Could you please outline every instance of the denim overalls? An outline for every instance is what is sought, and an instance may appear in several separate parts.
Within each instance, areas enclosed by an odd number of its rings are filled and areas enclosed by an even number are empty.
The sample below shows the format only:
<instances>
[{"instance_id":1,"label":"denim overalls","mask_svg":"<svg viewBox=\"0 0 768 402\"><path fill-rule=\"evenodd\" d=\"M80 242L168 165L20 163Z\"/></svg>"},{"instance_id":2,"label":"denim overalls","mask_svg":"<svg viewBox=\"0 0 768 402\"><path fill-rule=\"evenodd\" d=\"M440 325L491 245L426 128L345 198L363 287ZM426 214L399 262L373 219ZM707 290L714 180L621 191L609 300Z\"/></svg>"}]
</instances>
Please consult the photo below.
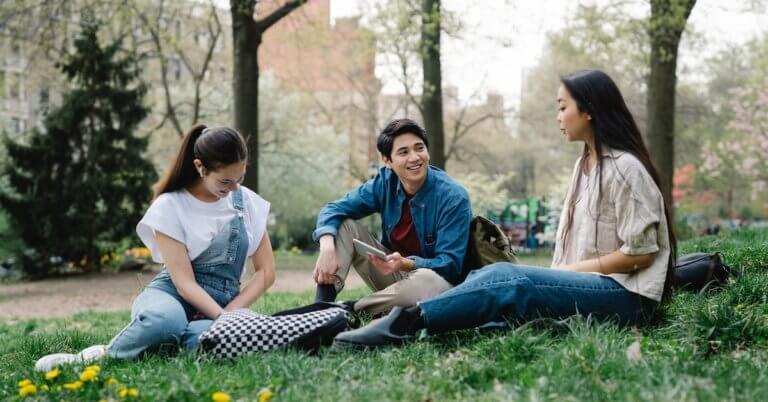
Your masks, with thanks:
<instances>
[{"instance_id":1,"label":"denim overalls","mask_svg":"<svg viewBox=\"0 0 768 402\"><path fill-rule=\"evenodd\" d=\"M114 337L108 346L108 355L117 358L134 358L144 351L165 344L182 345L185 349L192 350L197 346L199 335L210 326L212 321L208 319L190 321L196 309L182 298L174 285L165 267L147 286L134 301L131 314L132 320L123 330ZM222 307L226 307L239 293L240 279L244 265L249 244L243 214L242 190L238 188L232 195L237 214L212 240L208 248L195 258L191 263L196 282Z\"/></svg>"}]
</instances>

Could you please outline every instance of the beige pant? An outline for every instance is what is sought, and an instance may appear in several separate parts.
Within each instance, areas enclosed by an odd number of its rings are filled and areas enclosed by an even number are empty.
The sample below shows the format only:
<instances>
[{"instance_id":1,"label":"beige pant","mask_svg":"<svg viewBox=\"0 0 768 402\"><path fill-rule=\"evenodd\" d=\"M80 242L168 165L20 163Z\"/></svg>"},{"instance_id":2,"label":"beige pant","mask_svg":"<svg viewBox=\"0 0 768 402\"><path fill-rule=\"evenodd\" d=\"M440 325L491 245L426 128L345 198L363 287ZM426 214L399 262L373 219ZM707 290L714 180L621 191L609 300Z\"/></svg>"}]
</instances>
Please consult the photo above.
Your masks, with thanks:
<instances>
[{"instance_id":1,"label":"beige pant","mask_svg":"<svg viewBox=\"0 0 768 402\"><path fill-rule=\"evenodd\" d=\"M451 288L450 283L430 269L416 269L410 272L397 272L386 275L380 272L368 259L367 254L358 254L351 239L355 238L386 251L385 247L364 227L356 221L348 219L342 222L335 240L335 247L340 269L336 273L336 290L340 292L352 265L364 281L375 292L359 300L355 305L355 311L364 311L374 315L387 313L395 306L409 307L416 305L420 301L437 295Z\"/></svg>"}]
</instances>

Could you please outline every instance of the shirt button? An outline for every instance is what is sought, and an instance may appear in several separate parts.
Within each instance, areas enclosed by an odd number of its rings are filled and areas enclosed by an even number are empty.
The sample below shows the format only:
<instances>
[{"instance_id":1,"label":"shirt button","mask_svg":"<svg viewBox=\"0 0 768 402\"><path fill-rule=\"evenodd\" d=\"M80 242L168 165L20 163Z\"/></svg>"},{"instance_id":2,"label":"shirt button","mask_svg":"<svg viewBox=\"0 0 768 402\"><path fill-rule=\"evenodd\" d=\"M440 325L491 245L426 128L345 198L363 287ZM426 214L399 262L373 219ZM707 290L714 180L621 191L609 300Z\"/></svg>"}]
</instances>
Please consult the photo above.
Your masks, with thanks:
<instances>
[{"instance_id":1,"label":"shirt button","mask_svg":"<svg viewBox=\"0 0 768 402\"><path fill-rule=\"evenodd\" d=\"M234 257L229 257L229 261L232 262L234 261Z\"/></svg>"}]
</instances>

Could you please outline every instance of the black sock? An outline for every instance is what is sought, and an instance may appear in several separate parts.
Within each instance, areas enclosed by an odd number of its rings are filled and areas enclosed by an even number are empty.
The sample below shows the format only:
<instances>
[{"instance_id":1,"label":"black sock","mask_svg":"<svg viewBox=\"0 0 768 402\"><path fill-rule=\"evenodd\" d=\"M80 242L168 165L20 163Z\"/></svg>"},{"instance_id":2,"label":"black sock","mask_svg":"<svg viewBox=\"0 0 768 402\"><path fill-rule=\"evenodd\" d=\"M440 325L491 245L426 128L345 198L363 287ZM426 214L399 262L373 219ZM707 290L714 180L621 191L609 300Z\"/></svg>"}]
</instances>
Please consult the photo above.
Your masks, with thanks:
<instances>
[{"instance_id":1,"label":"black sock","mask_svg":"<svg viewBox=\"0 0 768 402\"><path fill-rule=\"evenodd\" d=\"M315 302L334 302L337 296L337 292L335 286L331 284L318 284L316 292Z\"/></svg>"},{"instance_id":2,"label":"black sock","mask_svg":"<svg viewBox=\"0 0 768 402\"><path fill-rule=\"evenodd\" d=\"M392 333L399 335L414 334L419 330L425 328L425 324L421 308L418 306L413 306L401 310L400 314L398 316L394 321L391 328Z\"/></svg>"}]
</instances>

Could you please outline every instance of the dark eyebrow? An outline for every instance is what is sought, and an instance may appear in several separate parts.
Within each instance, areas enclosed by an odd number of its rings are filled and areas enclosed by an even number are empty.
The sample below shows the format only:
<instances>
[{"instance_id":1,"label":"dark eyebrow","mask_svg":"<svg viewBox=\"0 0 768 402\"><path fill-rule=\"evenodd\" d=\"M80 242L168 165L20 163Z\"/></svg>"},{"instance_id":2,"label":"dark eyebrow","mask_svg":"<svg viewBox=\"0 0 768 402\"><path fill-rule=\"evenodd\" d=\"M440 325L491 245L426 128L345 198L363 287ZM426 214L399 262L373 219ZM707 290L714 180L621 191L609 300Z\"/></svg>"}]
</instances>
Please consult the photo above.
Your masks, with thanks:
<instances>
[{"instance_id":1,"label":"dark eyebrow","mask_svg":"<svg viewBox=\"0 0 768 402\"><path fill-rule=\"evenodd\" d=\"M558 98L557 100L558 104L559 102L563 102L565 101L561 98Z\"/></svg>"}]
</instances>

